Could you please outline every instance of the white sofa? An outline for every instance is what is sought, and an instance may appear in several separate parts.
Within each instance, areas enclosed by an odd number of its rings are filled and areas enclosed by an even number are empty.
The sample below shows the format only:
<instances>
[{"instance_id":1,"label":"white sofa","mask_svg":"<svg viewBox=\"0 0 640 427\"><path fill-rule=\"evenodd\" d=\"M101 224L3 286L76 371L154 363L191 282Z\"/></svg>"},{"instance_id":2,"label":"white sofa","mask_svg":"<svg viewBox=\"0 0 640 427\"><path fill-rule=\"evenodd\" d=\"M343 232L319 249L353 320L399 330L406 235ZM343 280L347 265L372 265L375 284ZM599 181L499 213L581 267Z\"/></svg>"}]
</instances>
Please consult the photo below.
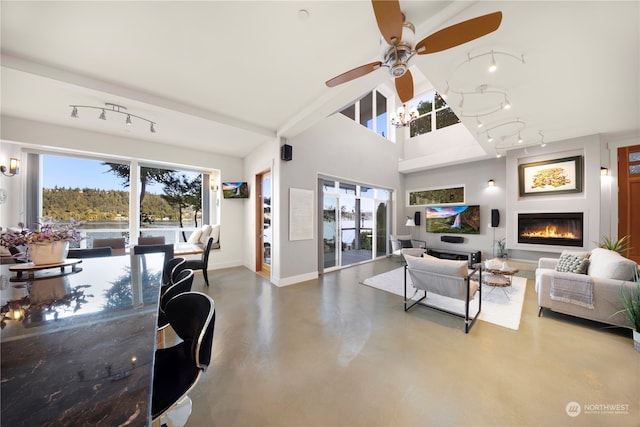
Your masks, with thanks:
<instances>
[{"instance_id":1,"label":"white sofa","mask_svg":"<svg viewBox=\"0 0 640 427\"><path fill-rule=\"evenodd\" d=\"M578 252L564 251L559 259L551 258L540 258L535 276L535 288L538 295L539 317L545 308L554 311L617 326L631 327L631 324L621 311L623 308L621 294L623 287L627 293L638 287L632 280L638 268L636 263L622 256L616 252L597 247L590 252Z\"/></svg>"}]
</instances>

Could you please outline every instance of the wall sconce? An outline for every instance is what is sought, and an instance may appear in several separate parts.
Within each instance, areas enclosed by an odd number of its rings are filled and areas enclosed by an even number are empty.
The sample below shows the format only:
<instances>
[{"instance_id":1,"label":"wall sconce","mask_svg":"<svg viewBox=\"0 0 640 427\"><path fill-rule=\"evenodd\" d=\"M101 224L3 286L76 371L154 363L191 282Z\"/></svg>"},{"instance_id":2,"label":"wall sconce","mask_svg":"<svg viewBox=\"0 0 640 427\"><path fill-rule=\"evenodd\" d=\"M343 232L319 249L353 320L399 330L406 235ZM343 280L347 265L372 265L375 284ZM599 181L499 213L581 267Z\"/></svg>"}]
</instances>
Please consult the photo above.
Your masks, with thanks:
<instances>
[{"instance_id":1,"label":"wall sconce","mask_svg":"<svg viewBox=\"0 0 640 427\"><path fill-rule=\"evenodd\" d=\"M491 187L495 186L495 180L491 179L488 182L488 186Z\"/></svg>"},{"instance_id":2,"label":"wall sconce","mask_svg":"<svg viewBox=\"0 0 640 427\"><path fill-rule=\"evenodd\" d=\"M15 158L10 158L9 166L8 171L9 169L9 173L5 173L7 172L7 167L4 165L0 165L0 172L4 175L10 177L11 177L19 173L20 167L20 163L19 159Z\"/></svg>"},{"instance_id":3,"label":"wall sconce","mask_svg":"<svg viewBox=\"0 0 640 427\"><path fill-rule=\"evenodd\" d=\"M603 176L607 176L609 175L609 171L608 168L604 167L601 167L600 170L600 175Z\"/></svg>"}]
</instances>

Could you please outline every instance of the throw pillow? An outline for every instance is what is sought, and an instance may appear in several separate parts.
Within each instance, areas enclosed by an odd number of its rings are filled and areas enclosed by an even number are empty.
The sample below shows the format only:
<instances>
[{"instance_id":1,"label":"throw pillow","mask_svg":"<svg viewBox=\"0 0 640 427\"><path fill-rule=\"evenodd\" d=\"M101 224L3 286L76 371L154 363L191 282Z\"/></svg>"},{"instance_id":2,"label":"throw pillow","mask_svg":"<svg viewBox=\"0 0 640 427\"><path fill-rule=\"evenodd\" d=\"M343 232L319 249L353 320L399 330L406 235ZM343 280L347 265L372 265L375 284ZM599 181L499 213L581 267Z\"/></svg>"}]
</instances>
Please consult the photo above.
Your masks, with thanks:
<instances>
[{"instance_id":1,"label":"throw pillow","mask_svg":"<svg viewBox=\"0 0 640 427\"><path fill-rule=\"evenodd\" d=\"M634 275L637 270L637 264L633 261L624 257L618 253L604 248L594 248L591 252L588 274L594 277L629 281L633 280Z\"/></svg>"},{"instance_id":2,"label":"throw pillow","mask_svg":"<svg viewBox=\"0 0 640 427\"><path fill-rule=\"evenodd\" d=\"M579 274L586 274L589 264L589 260L586 258L569 254L562 254L558 262L556 267L556 271L563 272L569 272Z\"/></svg>"},{"instance_id":3,"label":"throw pillow","mask_svg":"<svg viewBox=\"0 0 640 427\"><path fill-rule=\"evenodd\" d=\"M204 225L201 229L202 233L200 237L199 242L201 244L206 244L207 240L211 233L212 227L211 225Z\"/></svg>"},{"instance_id":4,"label":"throw pillow","mask_svg":"<svg viewBox=\"0 0 640 427\"><path fill-rule=\"evenodd\" d=\"M218 224L214 225L213 225L211 229L210 237L213 237L213 243L217 243L219 241L220 225Z\"/></svg>"},{"instance_id":5,"label":"throw pillow","mask_svg":"<svg viewBox=\"0 0 640 427\"><path fill-rule=\"evenodd\" d=\"M196 230L194 230L188 240L188 243L194 245L199 243L200 238L202 234L202 230L200 229Z\"/></svg>"},{"instance_id":6,"label":"throw pillow","mask_svg":"<svg viewBox=\"0 0 640 427\"><path fill-rule=\"evenodd\" d=\"M412 248L413 246L411 240L400 240L401 246L403 248Z\"/></svg>"}]
</instances>

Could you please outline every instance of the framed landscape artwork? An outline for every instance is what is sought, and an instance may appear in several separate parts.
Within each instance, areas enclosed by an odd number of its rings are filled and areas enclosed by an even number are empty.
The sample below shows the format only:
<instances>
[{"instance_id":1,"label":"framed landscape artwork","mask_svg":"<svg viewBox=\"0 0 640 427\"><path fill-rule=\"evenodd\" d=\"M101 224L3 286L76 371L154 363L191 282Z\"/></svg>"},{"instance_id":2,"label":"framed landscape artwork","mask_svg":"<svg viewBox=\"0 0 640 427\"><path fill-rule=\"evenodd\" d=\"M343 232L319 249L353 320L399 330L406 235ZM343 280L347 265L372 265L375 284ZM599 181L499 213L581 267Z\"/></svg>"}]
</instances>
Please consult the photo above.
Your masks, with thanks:
<instances>
[{"instance_id":1,"label":"framed landscape artwork","mask_svg":"<svg viewBox=\"0 0 640 427\"><path fill-rule=\"evenodd\" d=\"M582 192L583 166L583 156L569 157L545 161L536 162L519 165L518 175L519 177L519 188L520 196L527 196L570 193L577 193Z\"/></svg>"},{"instance_id":2,"label":"framed landscape artwork","mask_svg":"<svg viewBox=\"0 0 640 427\"><path fill-rule=\"evenodd\" d=\"M408 206L443 204L461 204L465 202L465 185L460 185L458 186L436 187L424 189L407 191L407 196Z\"/></svg>"}]
</instances>

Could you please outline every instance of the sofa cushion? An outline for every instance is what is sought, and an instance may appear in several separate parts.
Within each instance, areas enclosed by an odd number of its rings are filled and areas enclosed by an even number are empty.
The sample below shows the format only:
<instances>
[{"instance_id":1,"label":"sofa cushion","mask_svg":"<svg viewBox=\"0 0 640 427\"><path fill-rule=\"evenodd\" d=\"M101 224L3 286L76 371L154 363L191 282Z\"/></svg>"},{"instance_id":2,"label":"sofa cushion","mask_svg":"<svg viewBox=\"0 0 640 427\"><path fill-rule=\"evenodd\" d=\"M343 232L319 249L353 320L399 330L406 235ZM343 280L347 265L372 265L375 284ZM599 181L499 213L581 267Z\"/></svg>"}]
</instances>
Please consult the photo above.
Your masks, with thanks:
<instances>
[{"instance_id":1,"label":"sofa cushion","mask_svg":"<svg viewBox=\"0 0 640 427\"><path fill-rule=\"evenodd\" d=\"M569 272L579 274L586 274L589 264L589 259L587 258L564 253L560 257L556 266L555 270L561 272Z\"/></svg>"},{"instance_id":2,"label":"sofa cushion","mask_svg":"<svg viewBox=\"0 0 640 427\"><path fill-rule=\"evenodd\" d=\"M637 264L633 261L625 258L617 252L602 248L596 248L591 251L589 268L588 269L588 274L593 277L630 281L633 280L634 275L637 270Z\"/></svg>"},{"instance_id":3,"label":"sofa cushion","mask_svg":"<svg viewBox=\"0 0 640 427\"><path fill-rule=\"evenodd\" d=\"M463 278L467 276L468 272L468 262L463 260L459 261L453 260L440 259L432 256L426 255L422 257L417 257L406 255L405 259L409 268L411 269L445 275L461 277Z\"/></svg>"}]
</instances>

